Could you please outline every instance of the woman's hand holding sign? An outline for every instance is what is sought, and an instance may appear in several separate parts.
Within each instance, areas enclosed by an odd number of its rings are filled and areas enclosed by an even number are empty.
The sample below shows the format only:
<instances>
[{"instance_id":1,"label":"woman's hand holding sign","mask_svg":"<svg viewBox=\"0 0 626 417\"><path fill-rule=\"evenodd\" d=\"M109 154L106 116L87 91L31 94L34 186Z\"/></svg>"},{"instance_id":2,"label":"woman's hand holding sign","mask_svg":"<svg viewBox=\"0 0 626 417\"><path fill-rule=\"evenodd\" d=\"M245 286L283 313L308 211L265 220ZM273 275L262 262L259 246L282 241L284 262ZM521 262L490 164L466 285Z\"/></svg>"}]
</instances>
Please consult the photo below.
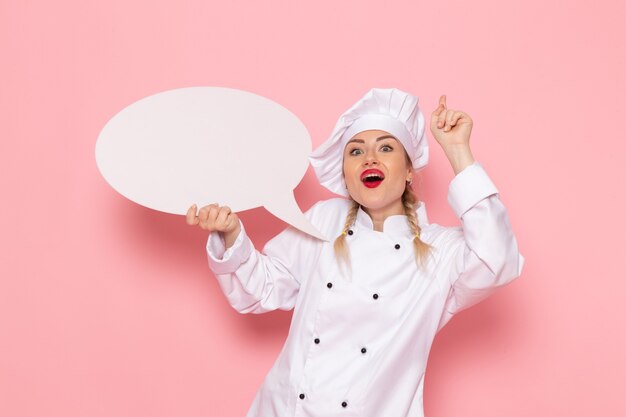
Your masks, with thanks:
<instances>
[{"instance_id":1,"label":"woman's hand holding sign","mask_svg":"<svg viewBox=\"0 0 626 417\"><path fill-rule=\"evenodd\" d=\"M240 231L240 224L239 219L236 213L232 212L228 206L220 206L216 203L203 206L196 214L197 207L196 203L187 210L186 219L187 224L193 226L198 225L201 229L208 230L211 232L216 231L222 233L225 241L226 248L229 248L235 241Z\"/></svg>"}]
</instances>

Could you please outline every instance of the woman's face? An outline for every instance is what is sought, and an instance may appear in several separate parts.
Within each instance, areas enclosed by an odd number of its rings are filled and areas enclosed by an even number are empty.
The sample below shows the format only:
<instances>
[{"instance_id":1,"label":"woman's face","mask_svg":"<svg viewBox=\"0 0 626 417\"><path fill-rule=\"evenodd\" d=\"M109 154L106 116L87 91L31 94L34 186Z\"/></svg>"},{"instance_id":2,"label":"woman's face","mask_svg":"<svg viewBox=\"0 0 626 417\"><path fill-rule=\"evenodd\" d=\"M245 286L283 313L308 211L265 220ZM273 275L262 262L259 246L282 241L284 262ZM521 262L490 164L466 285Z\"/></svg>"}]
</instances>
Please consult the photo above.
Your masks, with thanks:
<instances>
[{"instance_id":1,"label":"woman's face","mask_svg":"<svg viewBox=\"0 0 626 417\"><path fill-rule=\"evenodd\" d=\"M388 214L402 214L403 210L401 198L406 188L406 182L412 178L412 168L402 144L386 131L378 130L367 130L354 135L346 144L343 157L343 173L348 191L352 198L364 207L373 210L383 210Z\"/></svg>"}]
</instances>

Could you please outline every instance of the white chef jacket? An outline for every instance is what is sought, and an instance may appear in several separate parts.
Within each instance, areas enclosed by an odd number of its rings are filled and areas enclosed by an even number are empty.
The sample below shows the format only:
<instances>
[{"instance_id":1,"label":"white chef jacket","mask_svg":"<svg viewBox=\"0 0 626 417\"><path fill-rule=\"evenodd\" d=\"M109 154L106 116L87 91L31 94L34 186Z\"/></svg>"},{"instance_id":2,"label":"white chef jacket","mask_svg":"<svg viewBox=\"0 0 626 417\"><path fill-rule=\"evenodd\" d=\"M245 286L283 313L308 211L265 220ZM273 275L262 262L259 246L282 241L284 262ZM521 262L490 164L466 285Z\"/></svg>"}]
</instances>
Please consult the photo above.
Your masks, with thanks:
<instances>
[{"instance_id":1,"label":"white chef jacket","mask_svg":"<svg viewBox=\"0 0 626 417\"><path fill-rule=\"evenodd\" d=\"M478 161L455 175L449 186L448 201L463 226L449 227L429 223L424 203L420 202L417 213L421 239L435 247L424 269L419 269L415 261L410 228L405 215L392 215L385 219L382 232L373 230L372 219L360 208L355 223L346 237L352 264L352 280L348 281L337 264L333 249L333 239L341 233L351 203L345 198L334 198L316 203L304 215L332 241L323 242L290 226L267 243L262 252L256 250L241 223L241 231L233 246L226 250L220 233L210 233L207 244L208 262L231 306L240 313L261 313L277 309L294 310L287 339L277 359L256 394L246 417L332 417L336 416L383 417L422 417L424 377L429 350L436 334L455 314L475 304L520 275L524 261L496 187Z\"/></svg>"}]
</instances>

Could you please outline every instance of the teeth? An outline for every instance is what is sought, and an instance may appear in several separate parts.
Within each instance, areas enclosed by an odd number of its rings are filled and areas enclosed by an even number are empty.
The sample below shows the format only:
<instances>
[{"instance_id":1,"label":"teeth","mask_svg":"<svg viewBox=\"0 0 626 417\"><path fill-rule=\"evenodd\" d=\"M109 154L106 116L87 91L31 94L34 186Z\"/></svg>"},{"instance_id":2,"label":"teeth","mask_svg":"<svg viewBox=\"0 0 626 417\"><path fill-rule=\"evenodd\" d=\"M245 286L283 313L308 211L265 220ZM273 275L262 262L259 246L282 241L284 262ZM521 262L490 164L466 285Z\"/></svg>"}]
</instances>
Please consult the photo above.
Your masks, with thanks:
<instances>
[{"instance_id":1,"label":"teeth","mask_svg":"<svg viewBox=\"0 0 626 417\"><path fill-rule=\"evenodd\" d=\"M374 173L370 173L363 177L363 179L374 177L377 177L382 179L383 177L381 175Z\"/></svg>"}]
</instances>

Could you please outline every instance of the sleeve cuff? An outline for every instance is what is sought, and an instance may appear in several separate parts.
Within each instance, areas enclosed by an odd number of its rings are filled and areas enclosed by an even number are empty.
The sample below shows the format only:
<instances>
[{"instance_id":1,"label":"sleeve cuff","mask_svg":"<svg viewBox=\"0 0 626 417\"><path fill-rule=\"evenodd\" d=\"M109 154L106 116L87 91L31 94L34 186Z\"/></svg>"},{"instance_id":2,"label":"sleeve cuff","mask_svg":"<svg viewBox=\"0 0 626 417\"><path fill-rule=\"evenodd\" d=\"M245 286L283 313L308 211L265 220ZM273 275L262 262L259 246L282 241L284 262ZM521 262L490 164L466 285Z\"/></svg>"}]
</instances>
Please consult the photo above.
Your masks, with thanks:
<instances>
[{"instance_id":1,"label":"sleeve cuff","mask_svg":"<svg viewBox=\"0 0 626 417\"><path fill-rule=\"evenodd\" d=\"M449 186L448 195L448 202L459 219L468 210L483 199L493 194L498 193L498 190L480 163L476 161L473 164L465 168L454 177Z\"/></svg>"},{"instance_id":2,"label":"sleeve cuff","mask_svg":"<svg viewBox=\"0 0 626 417\"><path fill-rule=\"evenodd\" d=\"M249 258L254 248L252 243L248 237L240 219L240 232L232 246L226 250L223 236L217 232L211 232L208 238L206 248L209 266L216 274L232 273L244 262Z\"/></svg>"}]
</instances>

